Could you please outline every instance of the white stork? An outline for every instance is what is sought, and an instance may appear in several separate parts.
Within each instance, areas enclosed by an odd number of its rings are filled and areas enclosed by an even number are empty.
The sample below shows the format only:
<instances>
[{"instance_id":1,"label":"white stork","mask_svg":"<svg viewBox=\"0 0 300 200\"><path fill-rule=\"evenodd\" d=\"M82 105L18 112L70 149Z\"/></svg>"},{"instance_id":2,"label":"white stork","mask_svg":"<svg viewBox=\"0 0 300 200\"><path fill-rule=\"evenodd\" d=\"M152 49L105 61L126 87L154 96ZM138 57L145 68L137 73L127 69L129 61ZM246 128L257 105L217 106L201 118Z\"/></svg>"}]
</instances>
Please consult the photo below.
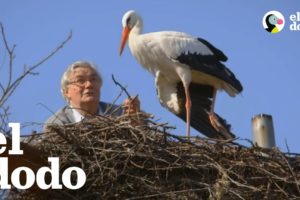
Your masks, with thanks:
<instances>
[{"instance_id":1,"label":"white stork","mask_svg":"<svg viewBox=\"0 0 300 200\"><path fill-rule=\"evenodd\" d=\"M219 50L205 40L200 38L195 38L185 33L169 31L157 32L142 34L143 26L142 18L134 11L130 10L124 14L122 20L123 32L120 49L120 55L121 55L127 40L132 54L140 64L155 76L155 82L160 103L170 111L186 121L186 133L188 138L190 135L190 125L207 136L212 138L227 139L236 137L230 131L230 125L223 119L214 112L214 108L217 90L225 90L229 95L233 97L242 91L242 86L235 76L222 62L227 60L227 57Z\"/></svg>"}]
</instances>

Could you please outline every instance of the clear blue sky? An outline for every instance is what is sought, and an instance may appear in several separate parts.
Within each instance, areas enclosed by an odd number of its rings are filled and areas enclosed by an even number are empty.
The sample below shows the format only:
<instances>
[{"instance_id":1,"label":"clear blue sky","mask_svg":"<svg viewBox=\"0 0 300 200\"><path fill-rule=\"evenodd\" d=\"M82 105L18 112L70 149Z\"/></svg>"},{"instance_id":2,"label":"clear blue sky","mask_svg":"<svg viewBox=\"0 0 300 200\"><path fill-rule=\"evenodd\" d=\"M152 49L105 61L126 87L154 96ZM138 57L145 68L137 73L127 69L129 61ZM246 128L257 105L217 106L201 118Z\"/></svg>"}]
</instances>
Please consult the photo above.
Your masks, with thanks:
<instances>
[{"instance_id":1,"label":"clear blue sky","mask_svg":"<svg viewBox=\"0 0 300 200\"><path fill-rule=\"evenodd\" d=\"M216 104L216 112L225 118L232 125L234 133L241 138L252 139L251 118L256 114L265 113L273 116L277 144L281 150L286 151L285 140L292 152L300 152L300 134L298 126L300 122L300 94L299 65L300 53L299 49L300 31L293 32L289 30L289 16L300 11L300 2L296 1L272 0L241 1L237 0L183 1L166 0L162 1L122 1L74 0L70 1L54 0L43 1L33 0L0 0L0 21L4 24L8 41L11 45L16 43L14 66L17 73L21 73L24 65L32 65L48 53L66 38L70 30L74 32L70 42L57 54L37 70L40 74L36 76L27 77L12 97L8 103L11 108L11 122L20 122L25 125L31 122L42 123L52 114L38 104L42 103L54 111L66 104L60 94L60 78L67 65L77 60L82 59L96 62L104 78L101 100L112 102L121 90L113 84L111 77L112 73L123 84L128 86L128 90L132 95L139 94L144 111L153 113L160 122L166 122L178 128L173 132L180 135L185 133L185 123L160 106L156 95L153 76L140 67L126 47L121 58L118 53L122 29L121 20L124 13L131 8L138 11L144 20L144 32L149 32L165 30L173 30L185 32L206 39L224 52L229 58L227 65L236 75L245 87L242 95L232 98L224 93L219 93ZM285 16L286 26L282 32L272 35L264 30L261 23L263 15L270 10L278 10ZM5 68L9 59L3 50L3 42L0 40L0 72L1 80L6 78ZM32 130L40 131L40 127L30 126L22 130L23 134L28 133ZM121 103L125 95L117 102Z\"/></svg>"}]
</instances>

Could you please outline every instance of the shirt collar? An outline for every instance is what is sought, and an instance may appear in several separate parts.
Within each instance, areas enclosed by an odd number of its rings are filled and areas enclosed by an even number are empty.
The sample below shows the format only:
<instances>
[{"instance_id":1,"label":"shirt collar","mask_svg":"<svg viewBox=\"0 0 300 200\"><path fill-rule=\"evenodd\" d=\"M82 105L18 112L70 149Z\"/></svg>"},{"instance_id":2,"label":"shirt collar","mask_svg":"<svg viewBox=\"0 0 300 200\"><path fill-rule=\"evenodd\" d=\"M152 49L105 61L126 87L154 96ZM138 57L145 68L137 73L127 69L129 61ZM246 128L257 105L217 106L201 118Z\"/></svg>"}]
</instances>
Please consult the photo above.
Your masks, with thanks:
<instances>
[{"instance_id":1,"label":"shirt collar","mask_svg":"<svg viewBox=\"0 0 300 200\"><path fill-rule=\"evenodd\" d=\"M74 118L74 120L76 123L81 121L85 118L81 113L76 110L78 109L73 108L70 104L71 111L72 109L72 114ZM100 105L99 105L98 109L98 113L96 114L100 115L103 115L103 112Z\"/></svg>"},{"instance_id":2,"label":"shirt collar","mask_svg":"<svg viewBox=\"0 0 300 200\"><path fill-rule=\"evenodd\" d=\"M74 120L76 123L82 121L84 118L84 116L80 114L77 110L71 107L72 108L72 112Z\"/></svg>"}]
</instances>

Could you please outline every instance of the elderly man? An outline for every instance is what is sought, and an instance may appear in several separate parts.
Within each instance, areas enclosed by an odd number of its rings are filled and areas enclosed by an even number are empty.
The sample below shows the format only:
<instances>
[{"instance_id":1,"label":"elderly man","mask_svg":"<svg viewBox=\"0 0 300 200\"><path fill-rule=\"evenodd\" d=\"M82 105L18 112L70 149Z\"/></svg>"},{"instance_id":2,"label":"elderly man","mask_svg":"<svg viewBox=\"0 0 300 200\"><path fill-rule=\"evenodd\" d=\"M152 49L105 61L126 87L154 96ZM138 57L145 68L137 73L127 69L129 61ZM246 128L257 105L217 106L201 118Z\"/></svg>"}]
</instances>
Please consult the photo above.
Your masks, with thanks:
<instances>
[{"instance_id":1,"label":"elderly man","mask_svg":"<svg viewBox=\"0 0 300 200\"><path fill-rule=\"evenodd\" d=\"M125 99L123 109L118 109L118 106L107 103L100 101L101 88L103 81L95 66L91 63L86 61L77 61L70 65L64 73L61 80L61 92L66 101L67 101L68 105L63 107L46 121L45 127L50 124L57 124L61 125L70 123L79 122L83 119L91 117L97 115L102 115L109 114L115 116L119 116L123 114L132 114L137 112L140 110L139 105L140 105L138 99L131 100Z\"/></svg>"}]
</instances>

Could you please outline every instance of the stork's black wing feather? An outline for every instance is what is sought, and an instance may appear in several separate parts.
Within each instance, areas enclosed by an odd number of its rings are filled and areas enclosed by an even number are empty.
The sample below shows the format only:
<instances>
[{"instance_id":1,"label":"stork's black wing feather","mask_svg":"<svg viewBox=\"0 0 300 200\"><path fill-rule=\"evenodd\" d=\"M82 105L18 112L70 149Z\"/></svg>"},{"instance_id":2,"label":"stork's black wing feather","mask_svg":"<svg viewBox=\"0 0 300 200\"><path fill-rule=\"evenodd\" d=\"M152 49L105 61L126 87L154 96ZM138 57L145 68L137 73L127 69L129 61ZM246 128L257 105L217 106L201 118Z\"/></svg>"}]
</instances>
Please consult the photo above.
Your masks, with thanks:
<instances>
[{"instance_id":1,"label":"stork's black wing feather","mask_svg":"<svg viewBox=\"0 0 300 200\"><path fill-rule=\"evenodd\" d=\"M225 61L228 59L227 58L223 52L216 48L211 44L205 40L203 39L199 39L198 37L199 44L201 41L202 45L199 45L199 51L197 52L185 52L180 55L176 58L174 59L176 60L191 67L191 69L198 71L200 71L220 79L228 83L233 87L239 92L240 92L244 89L243 88L240 82L235 76L233 72L224 65L221 61ZM203 43L207 48L209 48L212 53L213 54L203 54L200 47L203 47Z\"/></svg>"},{"instance_id":2,"label":"stork's black wing feather","mask_svg":"<svg viewBox=\"0 0 300 200\"><path fill-rule=\"evenodd\" d=\"M206 40L201 38L197 38L198 41L201 42L209 48L213 53L218 60L223 61L224 61L224 62L228 60L227 56L220 50L215 47L210 43Z\"/></svg>"},{"instance_id":3,"label":"stork's black wing feather","mask_svg":"<svg viewBox=\"0 0 300 200\"><path fill-rule=\"evenodd\" d=\"M221 139L230 139L235 138L234 134L230 132L230 125L226 123L226 121L218 115L216 114L220 123L227 129L228 133L217 132L211 124L209 119L208 112L210 110L212 102L211 100L213 92L213 88L210 86L191 83L189 88L192 102L191 115L191 126L208 137L212 138ZM186 101L185 97L184 88L181 82L177 84L177 93L178 103L182 105L179 107L183 107ZM186 112L183 108L180 113L176 115L182 119L182 120L186 121Z\"/></svg>"}]
</instances>

